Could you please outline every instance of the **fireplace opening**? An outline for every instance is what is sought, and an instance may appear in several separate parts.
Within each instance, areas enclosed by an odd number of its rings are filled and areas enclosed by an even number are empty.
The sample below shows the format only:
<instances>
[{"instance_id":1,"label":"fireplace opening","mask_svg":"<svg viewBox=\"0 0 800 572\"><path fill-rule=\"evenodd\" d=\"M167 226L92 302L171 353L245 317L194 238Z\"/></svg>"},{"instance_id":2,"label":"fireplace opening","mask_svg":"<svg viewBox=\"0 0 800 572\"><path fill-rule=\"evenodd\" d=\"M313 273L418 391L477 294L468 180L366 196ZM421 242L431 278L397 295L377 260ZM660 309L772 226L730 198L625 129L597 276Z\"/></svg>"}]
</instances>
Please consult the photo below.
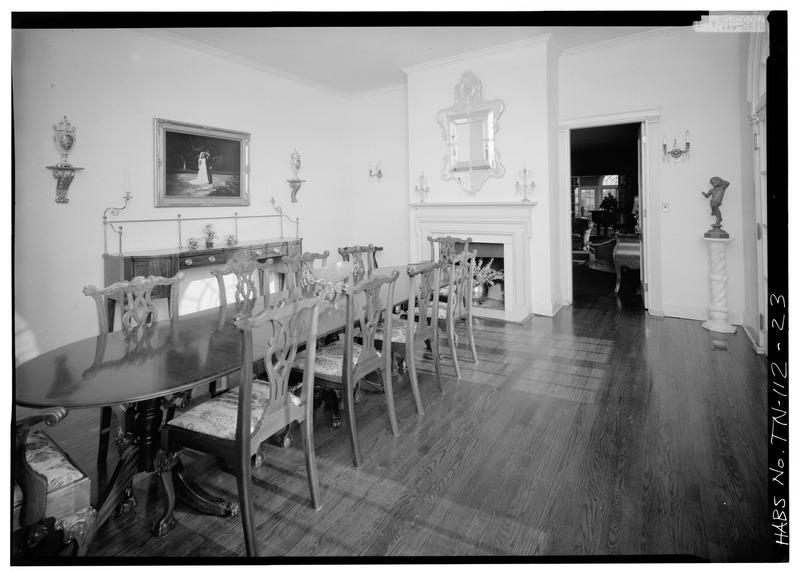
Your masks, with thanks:
<instances>
[{"instance_id":1,"label":"fireplace opening","mask_svg":"<svg viewBox=\"0 0 800 572\"><path fill-rule=\"evenodd\" d=\"M503 310L505 302L504 289L504 245L500 243L472 242L469 249L476 252L476 276L474 281L473 304L482 307ZM491 279L486 284L486 289L480 286L478 276Z\"/></svg>"}]
</instances>

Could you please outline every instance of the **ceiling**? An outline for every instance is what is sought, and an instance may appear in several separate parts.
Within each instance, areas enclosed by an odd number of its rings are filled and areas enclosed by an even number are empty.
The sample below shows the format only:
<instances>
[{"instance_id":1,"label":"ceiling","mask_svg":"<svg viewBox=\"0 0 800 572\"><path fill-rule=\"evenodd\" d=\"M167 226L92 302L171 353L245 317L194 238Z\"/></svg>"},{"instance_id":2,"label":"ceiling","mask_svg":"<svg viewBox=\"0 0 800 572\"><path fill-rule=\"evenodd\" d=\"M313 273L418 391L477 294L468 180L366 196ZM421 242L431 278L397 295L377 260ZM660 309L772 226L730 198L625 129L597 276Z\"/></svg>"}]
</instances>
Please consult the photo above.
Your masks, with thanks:
<instances>
[{"instance_id":1,"label":"ceiling","mask_svg":"<svg viewBox=\"0 0 800 572\"><path fill-rule=\"evenodd\" d=\"M354 95L406 84L405 68L519 41L550 35L562 50L584 46L659 29L666 26L585 26L460 26L334 27L174 27L157 29L160 33L202 49L210 48L279 72L345 94Z\"/></svg>"}]
</instances>

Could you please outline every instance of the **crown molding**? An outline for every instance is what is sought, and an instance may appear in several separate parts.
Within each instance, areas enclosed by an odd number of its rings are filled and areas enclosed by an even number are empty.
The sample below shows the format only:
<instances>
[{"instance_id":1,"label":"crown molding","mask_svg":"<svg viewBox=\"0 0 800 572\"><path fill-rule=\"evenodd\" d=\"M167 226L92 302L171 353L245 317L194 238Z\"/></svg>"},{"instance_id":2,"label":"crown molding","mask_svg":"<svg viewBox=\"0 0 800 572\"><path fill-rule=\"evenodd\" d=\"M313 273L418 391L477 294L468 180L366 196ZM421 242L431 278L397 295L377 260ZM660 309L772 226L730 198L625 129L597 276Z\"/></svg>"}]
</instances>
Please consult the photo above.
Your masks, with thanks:
<instances>
[{"instance_id":1,"label":"crown molding","mask_svg":"<svg viewBox=\"0 0 800 572\"><path fill-rule=\"evenodd\" d=\"M236 55L171 33L162 29L153 28L135 30L141 33L147 34L190 49L252 68L258 71L265 72L306 86L315 88L347 99L353 99L354 95L330 87L305 78L255 61L248 58Z\"/></svg>"},{"instance_id":2,"label":"crown molding","mask_svg":"<svg viewBox=\"0 0 800 572\"><path fill-rule=\"evenodd\" d=\"M647 40L662 36L672 35L684 31L693 29L688 27L668 27L630 35L603 41L569 48L561 52L562 56L567 57L575 55L581 55L587 52L603 49L617 47L643 40Z\"/></svg>"},{"instance_id":3,"label":"crown molding","mask_svg":"<svg viewBox=\"0 0 800 572\"><path fill-rule=\"evenodd\" d=\"M406 75L437 68L442 66L482 57L492 56L511 51L517 51L547 44L551 39L551 35L547 34L535 38L527 39L500 45L439 59L424 63L405 67L401 69Z\"/></svg>"}]
</instances>

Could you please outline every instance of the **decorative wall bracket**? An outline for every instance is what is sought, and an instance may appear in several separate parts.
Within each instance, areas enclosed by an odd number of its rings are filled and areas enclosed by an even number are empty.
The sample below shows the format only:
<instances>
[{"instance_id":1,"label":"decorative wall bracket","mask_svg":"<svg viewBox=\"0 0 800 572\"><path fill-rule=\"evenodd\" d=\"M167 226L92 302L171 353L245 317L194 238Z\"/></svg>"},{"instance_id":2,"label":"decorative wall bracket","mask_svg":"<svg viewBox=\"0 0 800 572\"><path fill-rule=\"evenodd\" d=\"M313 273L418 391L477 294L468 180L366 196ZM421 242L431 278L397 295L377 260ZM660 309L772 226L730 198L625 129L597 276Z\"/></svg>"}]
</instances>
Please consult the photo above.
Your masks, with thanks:
<instances>
[{"instance_id":1,"label":"decorative wall bracket","mask_svg":"<svg viewBox=\"0 0 800 572\"><path fill-rule=\"evenodd\" d=\"M300 156L296 149L292 152L290 164L294 174L293 178L287 181L289 184L292 191L291 196L291 202L297 202L297 193L300 189L302 184L307 181L300 179L298 175L301 164Z\"/></svg>"},{"instance_id":2,"label":"decorative wall bracket","mask_svg":"<svg viewBox=\"0 0 800 572\"><path fill-rule=\"evenodd\" d=\"M67 195L71 183L77 171L83 170L83 168L75 167L68 163L68 155L75 143L75 127L71 125L65 116L58 124L53 124L54 134L54 142L61 155L61 162L53 166L46 166L53 172L53 176L57 181L56 196L55 203L68 203L69 199Z\"/></svg>"}]
</instances>

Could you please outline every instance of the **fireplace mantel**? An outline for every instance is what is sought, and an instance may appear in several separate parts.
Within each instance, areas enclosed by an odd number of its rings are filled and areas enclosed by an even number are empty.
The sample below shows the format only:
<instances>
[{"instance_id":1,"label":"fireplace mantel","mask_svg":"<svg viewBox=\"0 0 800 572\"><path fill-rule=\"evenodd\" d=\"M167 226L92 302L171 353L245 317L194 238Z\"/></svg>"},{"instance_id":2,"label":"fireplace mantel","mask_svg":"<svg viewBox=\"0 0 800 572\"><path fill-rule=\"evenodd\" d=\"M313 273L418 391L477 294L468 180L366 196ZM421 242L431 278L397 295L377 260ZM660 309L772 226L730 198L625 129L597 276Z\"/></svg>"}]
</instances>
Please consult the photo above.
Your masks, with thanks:
<instances>
[{"instance_id":1,"label":"fireplace mantel","mask_svg":"<svg viewBox=\"0 0 800 572\"><path fill-rule=\"evenodd\" d=\"M537 202L531 201L514 202L484 202L418 203L410 205L412 258L416 260L423 260L431 257L427 237L458 236L472 238L474 242L482 242L502 244L504 249L505 271L504 290L505 308L498 317L515 321L524 320L531 314L532 285L531 238L532 214Z\"/></svg>"}]
</instances>

